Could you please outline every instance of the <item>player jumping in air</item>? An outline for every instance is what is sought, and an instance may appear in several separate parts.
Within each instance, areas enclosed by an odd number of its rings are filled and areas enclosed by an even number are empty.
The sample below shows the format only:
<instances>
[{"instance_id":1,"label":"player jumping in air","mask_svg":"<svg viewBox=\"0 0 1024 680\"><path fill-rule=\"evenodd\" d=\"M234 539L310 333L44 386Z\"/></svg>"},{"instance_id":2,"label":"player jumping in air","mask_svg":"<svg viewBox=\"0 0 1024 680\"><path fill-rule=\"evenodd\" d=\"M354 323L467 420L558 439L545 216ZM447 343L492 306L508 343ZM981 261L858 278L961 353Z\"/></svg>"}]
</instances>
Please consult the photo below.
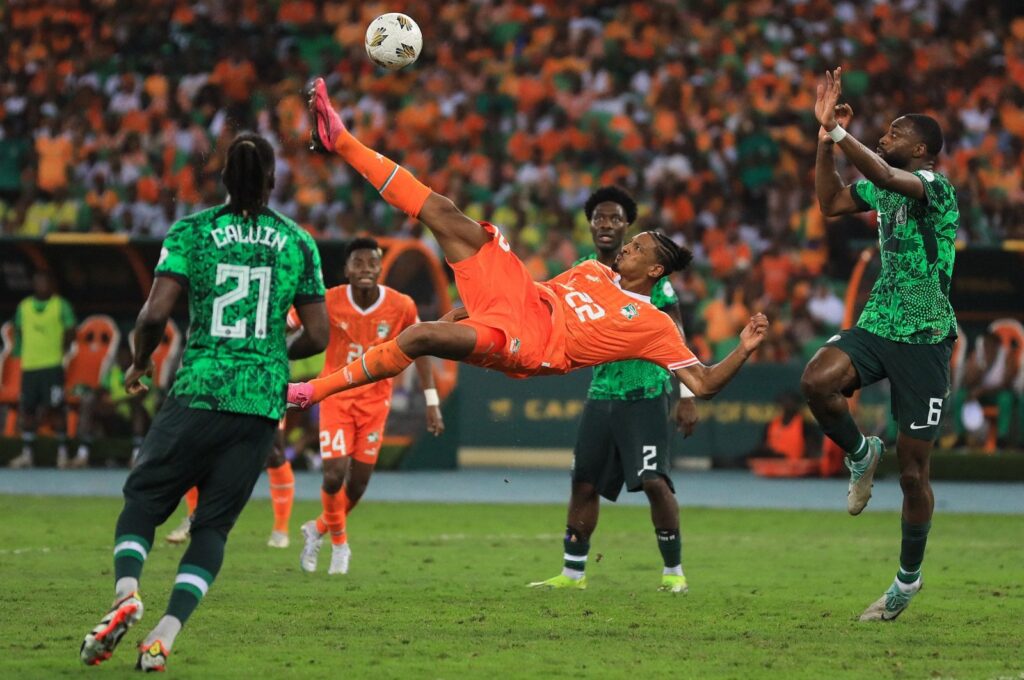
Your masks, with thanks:
<instances>
[{"instance_id":1,"label":"player jumping in air","mask_svg":"<svg viewBox=\"0 0 1024 680\"><path fill-rule=\"evenodd\" d=\"M703 366L684 343L672 319L649 303L651 288L663 275L687 266L692 254L657 232L643 232L624 245L611 268L596 261L585 262L544 283L535 283L495 226L468 218L447 198L435 193L391 160L364 146L347 130L329 102L324 81L318 78L311 93L314 145L340 155L379 191L385 200L424 223L431 230L454 271L456 284L465 306L464 314L454 316L455 323L429 322L414 324L394 339L376 346L337 372L310 382L289 385L289 403L304 408L333 394L397 375L417 357L431 355L498 370L514 377L565 373L575 369L627 358L644 358L673 372L696 396L710 398L724 387L763 340L769 321L758 313L742 331L738 347L718 365Z\"/></svg>"},{"instance_id":2,"label":"player jumping in air","mask_svg":"<svg viewBox=\"0 0 1024 680\"><path fill-rule=\"evenodd\" d=\"M827 217L871 210L877 211L882 268L856 326L832 338L809 362L802 377L802 390L823 431L846 452L846 463L851 472L848 499L849 514L858 515L871 497L873 475L885 448L879 438L863 436L850 414L846 398L856 390L888 377L891 385L891 412L899 427L897 450L903 496L901 555L898 573L888 591L862 614L861 620L892 620L898 616L922 587L921 570L934 502L929 476L929 459L949 389L949 363L956 332L956 321L949 297L955 252L954 244L959 218L955 191L946 178L933 170L944 139L936 120L923 114L909 114L893 120L874 154L844 129L854 113L847 104L839 105L841 68L834 70L818 88L815 113L820 125L815 180L821 210ZM836 170L834 152L836 145L867 179L845 186Z\"/></svg>"},{"instance_id":3,"label":"player jumping in air","mask_svg":"<svg viewBox=\"0 0 1024 680\"><path fill-rule=\"evenodd\" d=\"M321 496L323 511L319 517L301 525L305 541L300 560L301 568L307 572L315 571L324 534L330 533L332 553L328 574L347 574L351 555L346 528L347 516L364 494L377 460L391 403L392 381L387 379L327 398L319 406L319 431L323 478ZM326 301L331 331L322 375L328 375L363 356L369 349L392 339L405 329L419 322L416 304L410 297L380 283L382 252L373 238L356 238L348 246L344 269L348 284L327 289ZM414 361L426 399L427 430L436 436L442 434L444 426L434 382L430 356L421 356Z\"/></svg>"},{"instance_id":4,"label":"player jumping in air","mask_svg":"<svg viewBox=\"0 0 1024 680\"><path fill-rule=\"evenodd\" d=\"M187 347L172 390L155 418L142 446L140 458L124 484L125 505L116 524L114 554L115 597L112 608L85 637L80 650L81 661L92 666L108 659L129 628L140 620L144 609L139 594L139 579L158 526L168 519L189 487L198 487L199 497L189 545L181 559L166 612L140 644L137 668L147 671L162 670L179 631L206 593L221 567L227 536L247 501L269 452L279 418L284 414L289 357L299 358L323 351L329 337L319 253L308 232L266 206L274 180L274 154L269 142L255 134L242 133L229 146L222 178L230 196L226 204L184 218L173 225L165 238L150 294L138 317L133 362L124 379L129 394L146 390L139 380L152 371L151 354L158 345L176 300L187 288L190 323ZM285 316L293 303L305 328L286 347Z\"/></svg>"},{"instance_id":5,"label":"player jumping in air","mask_svg":"<svg viewBox=\"0 0 1024 680\"><path fill-rule=\"evenodd\" d=\"M585 588L587 583L584 573L592 536L597 524L601 496L615 502L624 483L630 492L644 490L651 507L651 515L664 565L660 590L677 593L687 592L687 583L682 568L678 505L669 473L671 465L669 447L669 374L660 366L641 360L629 360L595 366L580 424L574 455L562 574L528 585L539 588ZM601 187L589 197L584 207L596 252L575 264L594 259L611 267L623 245L626 232L637 216L637 204L629 194L616 187ZM650 303L667 314L679 325L678 299L667 276L654 284ZM672 416L683 435L690 435L698 417L693 397L684 386Z\"/></svg>"}]
</instances>

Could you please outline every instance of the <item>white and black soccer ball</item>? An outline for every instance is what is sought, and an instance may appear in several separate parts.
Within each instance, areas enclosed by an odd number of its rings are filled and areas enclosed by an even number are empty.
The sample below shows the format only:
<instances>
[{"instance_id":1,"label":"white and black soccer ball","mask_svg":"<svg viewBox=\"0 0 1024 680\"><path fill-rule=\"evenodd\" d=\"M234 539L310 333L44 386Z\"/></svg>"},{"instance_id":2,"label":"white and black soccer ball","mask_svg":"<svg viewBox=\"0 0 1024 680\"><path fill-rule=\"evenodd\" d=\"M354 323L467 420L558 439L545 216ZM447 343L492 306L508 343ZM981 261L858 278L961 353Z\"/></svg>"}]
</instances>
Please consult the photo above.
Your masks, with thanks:
<instances>
[{"instance_id":1,"label":"white and black soccer ball","mask_svg":"<svg viewBox=\"0 0 1024 680\"><path fill-rule=\"evenodd\" d=\"M422 49L422 34L417 24L407 15L400 13L387 13L377 17L368 26L365 39L365 47L370 60L377 65L388 70L398 70L416 61Z\"/></svg>"}]
</instances>

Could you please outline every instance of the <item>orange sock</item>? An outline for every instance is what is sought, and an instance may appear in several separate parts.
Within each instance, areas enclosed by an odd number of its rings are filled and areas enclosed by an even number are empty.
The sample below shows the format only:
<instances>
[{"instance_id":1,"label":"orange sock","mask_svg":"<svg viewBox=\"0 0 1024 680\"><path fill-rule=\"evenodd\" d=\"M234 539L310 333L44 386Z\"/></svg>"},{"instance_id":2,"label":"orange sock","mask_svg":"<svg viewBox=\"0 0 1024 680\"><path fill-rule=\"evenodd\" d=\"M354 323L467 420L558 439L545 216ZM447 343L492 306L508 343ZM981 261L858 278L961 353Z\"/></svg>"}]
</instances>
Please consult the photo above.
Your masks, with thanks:
<instances>
[{"instance_id":1,"label":"orange sock","mask_svg":"<svg viewBox=\"0 0 1024 680\"><path fill-rule=\"evenodd\" d=\"M383 344L372 347L361 358L354 361L340 370L322 378L312 380L313 390L313 403L318 402L333 394L397 375L414 361L398 347L397 340L391 340Z\"/></svg>"},{"instance_id":2,"label":"orange sock","mask_svg":"<svg viewBox=\"0 0 1024 680\"><path fill-rule=\"evenodd\" d=\"M323 535L328 533L329 529L326 522L323 511L316 520L316 528L319 534Z\"/></svg>"},{"instance_id":3,"label":"orange sock","mask_svg":"<svg viewBox=\"0 0 1024 680\"><path fill-rule=\"evenodd\" d=\"M420 182L410 173L390 159L363 145L346 128L336 140L335 150L375 188L387 202L414 218L418 217L423 205L432 192L430 188Z\"/></svg>"},{"instance_id":4,"label":"orange sock","mask_svg":"<svg viewBox=\"0 0 1024 680\"><path fill-rule=\"evenodd\" d=\"M198 502L199 491L197 487L193 487L185 493L184 499L187 505L190 516L194 515Z\"/></svg>"},{"instance_id":5,"label":"orange sock","mask_svg":"<svg viewBox=\"0 0 1024 680\"><path fill-rule=\"evenodd\" d=\"M346 542L345 529L346 515L344 509L344 488L333 495L321 489L321 497L324 510L323 515L333 545L340 545Z\"/></svg>"},{"instance_id":6,"label":"orange sock","mask_svg":"<svg viewBox=\"0 0 1024 680\"><path fill-rule=\"evenodd\" d=\"M294 475L290 462L286 461L282 466L268 468L269 483L274 515L274 531L288 533L288 526L294 498Z\"/></svg>"}]
</instances>

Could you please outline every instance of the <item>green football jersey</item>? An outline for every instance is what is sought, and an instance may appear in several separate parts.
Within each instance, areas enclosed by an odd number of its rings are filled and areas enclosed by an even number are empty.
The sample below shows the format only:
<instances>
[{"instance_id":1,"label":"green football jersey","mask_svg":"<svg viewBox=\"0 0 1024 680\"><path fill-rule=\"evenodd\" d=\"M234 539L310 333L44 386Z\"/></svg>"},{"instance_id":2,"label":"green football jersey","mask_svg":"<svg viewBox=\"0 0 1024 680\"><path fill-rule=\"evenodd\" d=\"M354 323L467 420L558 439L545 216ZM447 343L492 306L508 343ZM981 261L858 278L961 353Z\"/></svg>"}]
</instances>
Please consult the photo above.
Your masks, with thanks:
<instances>
[{"instance_id":1,"label":"green football jersey","mask_svg":"<svg viewBox=\"0 0 1024 680\"><path fill-rule=\"evenodd\" d=\"M949 298L955 253L955 235L960 221L955 190L943 175L925 170L913 173L921 179L925 190L925 199L915 200L890 190L880 189L866 179L853 184L852 194L860 208L877 210L881 265L881 269L857 325L874 334L894 341L912 344L936 344L956 334L956 319Z\"/></svg>"},{"instance_id":2,"label":"green football jersey","mask_svg":"<svg viewBox=\"0 0 1024 680\"><path fill-rule=\"evenodd\" d=\"M668 372L656 364L642 360L627 360L594 366L591 384L587 395L589 399L606 400L614 399L621 400L645 399L658 397L671 390L671 385ZM660 309L677 304L678 298L668 278L663 276L653 287L650 303ZM575 261L574 265L597 258L595 253Z\"/></svg>"},{"instance_id":3,"label":"green football jersey","mask_svg":"<svg viewBox=\"0 0 1024 680\"><path fill-rule=\"evenodd\" d=\"M171 394L184 400L190 408L254 415L277 419L285 413L285 396L289 372L285 332L289 307L325 299L319 252L311 236L294 222L267 208L250 221L220 205L184 218L173 225L165 238L155 275L172 277L187 285L190 321L187 345Z\"/></svg>"}]
</instances>

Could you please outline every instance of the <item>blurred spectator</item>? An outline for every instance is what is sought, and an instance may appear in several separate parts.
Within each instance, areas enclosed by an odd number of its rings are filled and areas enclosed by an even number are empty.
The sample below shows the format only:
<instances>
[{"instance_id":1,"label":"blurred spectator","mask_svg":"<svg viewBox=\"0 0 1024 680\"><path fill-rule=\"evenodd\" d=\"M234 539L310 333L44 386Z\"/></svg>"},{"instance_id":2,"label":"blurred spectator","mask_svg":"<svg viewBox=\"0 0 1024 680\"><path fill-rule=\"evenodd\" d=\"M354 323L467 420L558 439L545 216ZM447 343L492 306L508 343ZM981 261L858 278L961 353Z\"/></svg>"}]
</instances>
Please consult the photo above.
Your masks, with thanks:
<instances>
[{"instance_id":1,"label":"blurred spectator","mask_svg":"<svg viewBox=\"0 0 1024 680\"><path fill-rule=\"evenodd\" d=\"M815 285L813 295L807 303L807 309L811 318L824 330L831 331L841 327L845 313L845 306L842 300L838 297L830 286L822 282Z\"/></svg>"},{"instance_id":2,"label":"blurred spectator","mask_svg":"<svg viewBox=\"0 0 1024 680\"><path fill-rule=\"evenodd\" d=\"M762 441L747 457L775 457L796 460L807 457L809 445L814 438L814 429L802 415L803 399L796 392L784 392L777 399L779 413L767 424Z\"/></svg>"},{"instance_id":3,"label":"blurred spectator","mask_svg":"<svg viewBox=\"0 0 1024 680\"><path fill-rule=\"evenodd\" d=\"M19 304L14 320L16 345L20 353L22 370L21 394L18 408L22 441L22 453L7 464L12 468L27 468L33 466L37 430L47 419L51 420L58 442L58 467L81 466L77 458L72 461L68 459L63 360L73 341L76 321L70 304L55 292L52 276L48 272L39 270L32 276L33 293Z\"/></svg>"},{"instance_id":4,"label":"blurred spectator","mask_svg":"<svg viewBox=\"0 0 1024 680\"><path fill-rule=\"evenodd\" d=\"M594 185L621 183L652 208L638 220L640 228L659 228L695 250L694 268L741 289L749 312L773 306L801 337L802 312L787 300L799 282L822 276L845 279L855 255L847 240L872 233L872 216L826 221L812 193L816 125L811 114L815 82L827 66L844 66L844 97L857 113L850 131L870 143L899 112L923 111L939 118L947 142L939 165L959 191L962 243L995 244L1024 234L1024 19L1013 3L978 0L905 0L898 3L669 1L608 3L604 0L487 2L407 0L399 8L420 21L425 51L415 66L393 73L373 68L361 42L367 23L386 7L352 0L285 0L281 2L172 0L126 3L61 0L59 12L41 13L37 2L11 2L0 13L0 40L7 49L5 68L0 69L0 209L5 233L37 236L70 223L50 217L48 200L64 186L71 201L85 201L73 228L160 237L173 216L220 200L216 147L240 128L256 128L280 147L273 207L306 207L306 225L321 238L342 238L361 229L419 238L422 233L390 211L346 168L309 155L304 90L310 75L323 73L344 114L365 141L403 163L439 191L454 194L473 218L494 220L552 271L590 243L579 209ZM808 308L814 323L829 324Z\"/></svg>"}]
</instances>

